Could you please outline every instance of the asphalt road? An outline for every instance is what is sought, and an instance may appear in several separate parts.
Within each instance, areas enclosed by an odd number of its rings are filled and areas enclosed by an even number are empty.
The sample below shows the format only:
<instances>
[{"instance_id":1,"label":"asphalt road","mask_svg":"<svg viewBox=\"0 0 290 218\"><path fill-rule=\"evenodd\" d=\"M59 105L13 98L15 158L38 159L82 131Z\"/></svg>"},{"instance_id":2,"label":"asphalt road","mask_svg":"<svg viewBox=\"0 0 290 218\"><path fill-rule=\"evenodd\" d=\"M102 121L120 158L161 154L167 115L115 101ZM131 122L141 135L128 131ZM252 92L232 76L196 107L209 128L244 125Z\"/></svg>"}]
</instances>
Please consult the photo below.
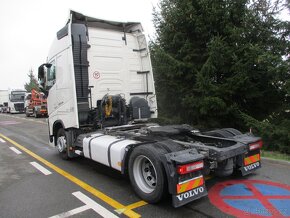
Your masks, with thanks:
<instances>
[{"instance_id":1,"label":"asphalt road","mask_svg":"<svg viewBox=\"0 0 290 218\"><path fill-rule=\"evenodd\" d=\"M72 216L77 217L167 217L232 217L229 213L225 213L211 203L208 196L180 208L172 208L170 199L165 200L155 205L148 204L137 197L131 188L129 180L125 178L116 171L81 157L66 162L60 158L56 150L48 145L48 130L45 118L26 118L24 114L12 115L0 114L0 217L62 217ZM244 177L237 175L226 178L219 178L213 177L207 180L206 184L209 191L214 186L225 181L234 180L253 180L270 181L283 184L290 185L290 164L262 159L262 168L251 175Z\"/></svg>"}]
</instances>

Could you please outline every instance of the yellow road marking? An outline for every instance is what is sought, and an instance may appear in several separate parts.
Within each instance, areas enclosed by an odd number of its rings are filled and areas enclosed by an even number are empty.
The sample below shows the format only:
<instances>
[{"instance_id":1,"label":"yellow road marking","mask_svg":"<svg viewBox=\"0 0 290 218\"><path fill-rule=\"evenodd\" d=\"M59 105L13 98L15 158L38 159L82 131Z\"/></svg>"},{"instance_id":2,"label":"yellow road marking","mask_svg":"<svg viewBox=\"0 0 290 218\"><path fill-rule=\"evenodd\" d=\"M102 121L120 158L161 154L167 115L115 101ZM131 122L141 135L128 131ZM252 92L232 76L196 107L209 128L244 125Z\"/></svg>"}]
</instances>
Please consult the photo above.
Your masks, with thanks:
<instances>
[{"instance_id":1,"label":"yellow road marking","mask_svg":"<svg viewBox=\"0 0 290 218\"><path fill-rule=\"evenodd\" d=\"M116 209L115 211L120 214L124 213L126 215L130 217L141 217L140 214L136 213L132 210L148 204L147 202L143 201L139 201L135 203L125 206L117 202L104 194L97 190L73 176L61 169L42 158L24 147L20 145L11 139L8 138L0 133L0 136L7 140L27 153L56 171L57 172L76 184L80 186L86 190L110 205ZM213 176L209 175L205 177L205 181L213 178ZM104 195L104 199L102 198L103 194ZM79 180L80 184L77 184ZM59 171L57 170L55 169L59 169ZM72 178L67 178L70 177ZM132 214L133 216L130 215Z\"/></svg>"},{"instance_id":2,"label":"yellow road marking","mask_svg":"<svg viewBox=\"0 0 290 218\"><path fill-rule=\"evenodd\" d=\"M125 211L130 210L141 207L142 206L147 205L148 203L144 201L138 201L138 202L128 205L127 206L123 208L117 209L115 211L120 214L125 213Z\"/></svg>"},{"instance_id":3,"label":"yellow road marking","mask_svg":"<svg viewBox=\"0 0 290 218\"><path fill-rule=\"evenodd\" d=\"M66 178L77 185L84 189L116 209L125 208L126 208L126 206L120 203L101 192L88 184L77 178L65 171L53 164L21 145L9 138L5 136L0 133L0 136L19 148L20 149L36 159ZM136 213L129 208L122 212L129 217L138 218L136 217L141 217L140 214Z\"/></svg>"}]
</instances>

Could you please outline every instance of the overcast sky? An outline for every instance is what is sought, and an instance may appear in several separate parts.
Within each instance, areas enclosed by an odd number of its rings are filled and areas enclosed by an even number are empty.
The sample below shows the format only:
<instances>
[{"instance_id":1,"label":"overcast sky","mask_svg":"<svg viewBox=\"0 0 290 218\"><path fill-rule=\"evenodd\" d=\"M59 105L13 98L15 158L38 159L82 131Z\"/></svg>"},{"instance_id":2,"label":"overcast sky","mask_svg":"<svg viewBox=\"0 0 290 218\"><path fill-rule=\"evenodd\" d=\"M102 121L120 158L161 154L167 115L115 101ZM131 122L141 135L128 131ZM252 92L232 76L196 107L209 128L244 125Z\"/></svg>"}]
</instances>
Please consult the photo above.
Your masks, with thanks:
<instances>
[{"instance_id":1,"label":"overcast sky","mask_svg":"<svg viewBox=\"0 0 290 218\"><path fill-rule=\"evenodd\" d=\"M70 9L71 9L92 17L118 21L137 21L142 23L146 35L153 34L154 30L152 20L152 6L157 4L158 0L46 0L1 0L0 3L0 79L0 90L11 88L24 88L24 83L29 80L27 75L31 67L36 75L38 66L45 62L51 44L55 36L57 31L63 27L68 19Z\"/></svg>"},{"instance_id":2,"label":"overcast sky","mask_svg":"<svg viewBox=\"0 0 290 218\"><path fill-rule=\"evenodd\" d=\"M57 31L63 27L68 19L69 9L75 10L89 16L103 19L119 21L138 21L142 23L146 35L152 35L154 31L152 20L152 8L157 5L158 0L46 0L1 0L0 3L0 64L0 90L11 88L23 88L25 82L28 82L28 76L27 75L31 67L36 76L38 66L46 61L48 51ZM285 13L284 17L288 16Z\"/></svg>"}]
</instances>

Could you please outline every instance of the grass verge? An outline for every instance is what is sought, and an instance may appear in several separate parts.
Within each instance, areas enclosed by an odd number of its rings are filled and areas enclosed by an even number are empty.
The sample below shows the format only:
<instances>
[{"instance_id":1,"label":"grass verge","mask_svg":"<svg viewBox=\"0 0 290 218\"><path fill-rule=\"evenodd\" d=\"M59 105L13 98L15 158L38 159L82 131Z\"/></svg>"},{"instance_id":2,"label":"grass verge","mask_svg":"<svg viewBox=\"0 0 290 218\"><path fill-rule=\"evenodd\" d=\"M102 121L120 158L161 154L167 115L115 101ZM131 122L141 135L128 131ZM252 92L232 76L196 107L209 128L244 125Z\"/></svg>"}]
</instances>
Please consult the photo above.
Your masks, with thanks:
<instances>
[{"instance_id":1,"label":"grass verge","mask_svg":"<svg viewBox=\"0 0 290 218\"><path fill-rule=\"evenodd\" d=\"M274 151L268 151L262 150L261 153L262 157L265 157L274 159L281 160L290 161L290 155L285 154Z\"/></svg>"}]
</instances>

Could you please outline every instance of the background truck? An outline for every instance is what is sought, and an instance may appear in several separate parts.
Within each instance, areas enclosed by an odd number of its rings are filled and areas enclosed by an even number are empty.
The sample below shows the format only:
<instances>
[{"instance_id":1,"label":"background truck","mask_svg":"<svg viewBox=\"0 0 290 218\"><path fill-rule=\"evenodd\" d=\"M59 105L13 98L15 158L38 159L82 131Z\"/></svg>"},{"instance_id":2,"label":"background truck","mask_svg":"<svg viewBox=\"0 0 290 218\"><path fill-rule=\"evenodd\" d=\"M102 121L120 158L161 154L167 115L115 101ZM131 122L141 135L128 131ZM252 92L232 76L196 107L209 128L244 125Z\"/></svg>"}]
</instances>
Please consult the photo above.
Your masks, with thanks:
<instances>
[{"instance_id":1,"label":"background truck","mask_svg":"<svg viewBox=\"0 0 290 218\"><path fill-rule=\"evenodd\" d=\"M24 100L26 91L25 90L15 89L11 89L13 90L8 90L8 97L9 95L8 104L8 108L7 112L12 114L15 113L24 113Z\"/></svg>"},{"instance_id":2,"label":"background truck","mask_svg":"<svg viewBox=\"0 0 290 218\"><path fill-rule=\"evenodd\" d=\"M0 106L0 113L7 113L8 106L8 102L4 102L3 106L1 103Z\"/></svg>"},{"instance_id":3,"label":"background truck","mask_svg":"<svg viewBox=\"0 0 290 218\"><path fill-rule=\"evenodd\" d=\"M9 97L8 94L8 90L0 90L0 112L4 113L5 112L7 111Z\"/></svg>"},{"instance_id":4,"label":"background truck","mask_svg":"<svg viewBox=\"0 0 290 218\"><path fill-rule=\"evenodd\" d=\"M47 100L45 95L43 92L39 92L34 89L32 89L30 93L26 93L25 96L25 113L27 117L31 116L32 115L37 118L43 116L47 117Z\"/></svg>"},{"instance_id":5,"label":"background truck","mask_svg":"<svg viewBox=\"0 0 290 218\"><path fill-rule=\"evenodd\" d=\"M152 118L157 118L157 106L153 74L146 40L140 23L107 21L90 17L71 11L68 23L59 31L48 55L48 62L41 65L38 70L38 76L41 85L48 96L48 117L50 143L55 146L63 159L68 159L80 155L115 169L128 176L136 194L149 203L159 202L163 196L171 196L173 206L178 207L206 195L207 191L203 177L211 172L219 176L229 176L235 171L241 171L242 175L248 174L261 167L260 158L261 138L248 134L244 134L233 128L218 129L213 131L201 132L186 124L182 125L161 126L152 122Z\"/></svg>"}]
</instances>

